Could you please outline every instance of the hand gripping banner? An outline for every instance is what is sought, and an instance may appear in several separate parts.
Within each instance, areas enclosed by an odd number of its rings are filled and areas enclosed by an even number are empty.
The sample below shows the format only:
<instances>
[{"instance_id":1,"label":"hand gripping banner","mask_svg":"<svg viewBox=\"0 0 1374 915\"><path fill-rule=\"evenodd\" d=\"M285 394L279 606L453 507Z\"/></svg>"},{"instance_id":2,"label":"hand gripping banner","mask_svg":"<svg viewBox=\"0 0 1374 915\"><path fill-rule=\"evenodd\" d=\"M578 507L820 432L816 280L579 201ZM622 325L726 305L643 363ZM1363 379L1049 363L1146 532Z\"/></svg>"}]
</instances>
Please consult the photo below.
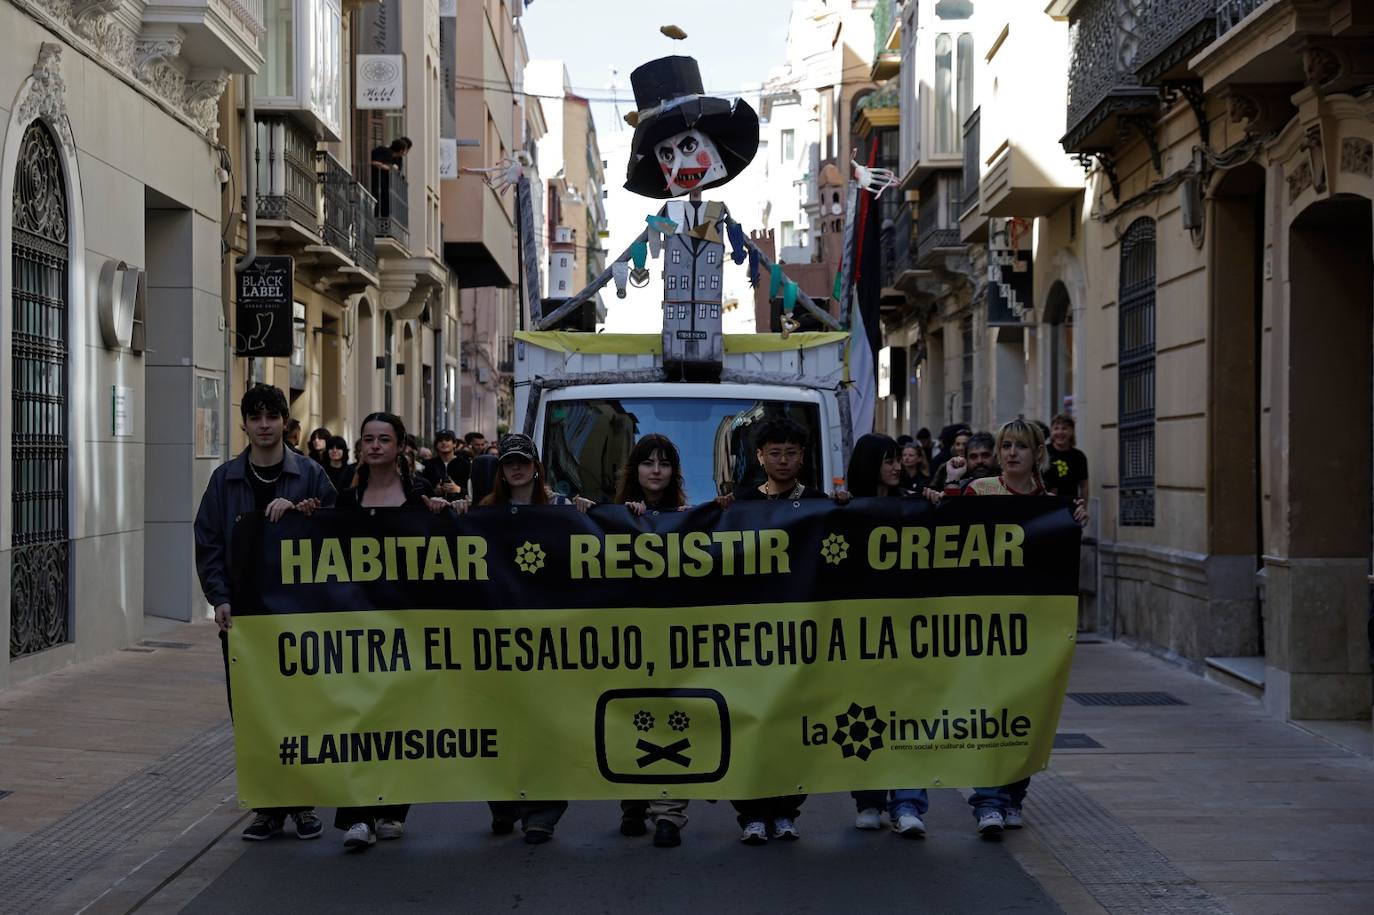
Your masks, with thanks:
<instances>
[{"instance_id":1,"label":"hand gripping banner","mask_svg":"<svg viewBox=\"0 0 1374 915\"><path fill-rule=\"evenodd\" d=\"M598 507L586 516L569 507L488 507L457 518L404 509L289 514L277 524L247 515L235 530L234 622L229 645L240 799L247 806L335 805L542 798L741 798L856 789L1006 784L1047 765L1075 645L1079 532L1066 501L1041 496L956 499L937 509L919 500L878 499L737 504L635 518L620 506Z\"/></svg>"}]
</instances>

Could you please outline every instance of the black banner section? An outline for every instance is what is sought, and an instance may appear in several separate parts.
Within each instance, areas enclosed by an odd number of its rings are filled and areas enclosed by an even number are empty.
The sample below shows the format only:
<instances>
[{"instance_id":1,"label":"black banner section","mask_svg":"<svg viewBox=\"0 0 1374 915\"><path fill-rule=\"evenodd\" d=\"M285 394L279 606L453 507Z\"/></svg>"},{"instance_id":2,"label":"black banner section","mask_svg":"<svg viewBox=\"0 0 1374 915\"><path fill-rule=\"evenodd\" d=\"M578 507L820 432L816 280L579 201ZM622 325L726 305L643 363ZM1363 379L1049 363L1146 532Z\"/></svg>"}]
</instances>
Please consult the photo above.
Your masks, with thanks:
<instances>
[{"instance_id":1,"label":"black banner section","mask_svg":"<svg viewBox=\"0 0 1374 915\"><path fill-rule=\"evenodd\" d=\"M1063 595L1077 592L1079 528L1072 520L1070 502L1048 497L965 497L935 508L922 500L860 499L842 507L827 501L737 503L723 511L712 502L688 511L634 517L623 506L599 506L585 516L566 506L512 506L474 509L465 516L433 515L417 508L318 512L308 518L292 512L273 525L258 515L245 516L235 529L234 557L261 557L261 562L237 561L235 615L381 610L659 608L885 598L895 599L971 595Z\"/></svg>"}]
</instances>

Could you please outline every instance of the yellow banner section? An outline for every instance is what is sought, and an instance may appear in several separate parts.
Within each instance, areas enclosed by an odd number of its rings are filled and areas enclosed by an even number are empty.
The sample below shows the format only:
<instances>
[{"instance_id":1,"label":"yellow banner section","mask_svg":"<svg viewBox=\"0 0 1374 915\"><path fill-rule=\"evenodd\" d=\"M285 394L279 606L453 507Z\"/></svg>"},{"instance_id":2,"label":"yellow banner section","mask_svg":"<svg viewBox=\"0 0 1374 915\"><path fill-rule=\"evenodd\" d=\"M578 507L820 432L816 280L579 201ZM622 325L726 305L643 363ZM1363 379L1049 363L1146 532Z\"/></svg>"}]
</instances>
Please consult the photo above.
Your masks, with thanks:
<instances>
[{"instance_id":1,"label":"yellow banner section","mask_svg":"<svg viewBox=\"0 0 1374 915\"><path fill-rule=\"evenodd\" d=\"M229 639L234 708L254 710L236 721L239 791L244 806L341 805L467 800L679 797L728 799L867 788L974 786L1006 784L1045 767L1050 753L1074 644L1077 612L1073 596L1002 596L800 602L681 608L644 607L589 610L403 610L277 614L237 618Z\"/></svg>"}]
</instances>

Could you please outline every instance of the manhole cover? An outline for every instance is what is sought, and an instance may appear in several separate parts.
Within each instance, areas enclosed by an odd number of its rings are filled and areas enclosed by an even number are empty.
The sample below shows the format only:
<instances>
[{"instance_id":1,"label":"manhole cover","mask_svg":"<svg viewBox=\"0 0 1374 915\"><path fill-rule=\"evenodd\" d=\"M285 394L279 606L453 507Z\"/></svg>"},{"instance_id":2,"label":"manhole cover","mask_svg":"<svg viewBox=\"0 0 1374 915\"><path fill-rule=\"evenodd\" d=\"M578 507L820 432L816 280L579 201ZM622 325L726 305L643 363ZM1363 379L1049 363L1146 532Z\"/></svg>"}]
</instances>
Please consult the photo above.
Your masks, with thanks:
<instances>
[{"instance_id":1,"label":"manhole cover","mask_svg":"<svg viewBox=\"0 0 1374 915\"><path fill-rule=\"evenodd\" d=\"M1082 692L1078 693L1068 693L1067 697L1084 706L1176 706L1187 705L1183 701L1165 692Z\"/></svg>"},{"instance_id":2,"label":"manhole cover","mask_svg":"<svg viewBox=\"0 0 1374 915\"><path fill-rule=\"evenodd\" d=\"M1079 733L1056 733L1053 745L1053 749L1088 749L1103 748L1101 744L1085 734Z\"/></svg>"}]
</instances>

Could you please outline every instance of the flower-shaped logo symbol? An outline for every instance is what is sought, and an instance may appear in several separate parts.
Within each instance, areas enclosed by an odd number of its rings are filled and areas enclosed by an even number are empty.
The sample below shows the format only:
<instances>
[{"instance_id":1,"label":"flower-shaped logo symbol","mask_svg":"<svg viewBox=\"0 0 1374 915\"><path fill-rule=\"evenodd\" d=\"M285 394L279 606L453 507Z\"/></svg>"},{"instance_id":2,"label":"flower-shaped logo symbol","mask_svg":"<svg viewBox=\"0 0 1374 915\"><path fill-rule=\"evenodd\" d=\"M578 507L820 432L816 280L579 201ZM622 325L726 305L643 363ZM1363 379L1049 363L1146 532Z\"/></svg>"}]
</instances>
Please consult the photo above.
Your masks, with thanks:
<instances>
[{"instance_id":1,"label":"flower-shaped logo symbol","mask_svg":"<svg viewBox=\"0 0 1374 915\"><path fill-rule=\"evenodd\" d=\"M517 549L515 559L517 565L522 572L534 574L544 567L545 553L540 544L527 541Z\"/></svg>"},{"instance_id":2,"label":"flower-shaped logo symbol","mask_svg":"<svg viewBox=\"0 0 1374 915\"><path fill-rule=\"evenodd\" d=\"M887 726L887 722L878 717L875 706L862 707L852 702L847 711L836 716L833 739L840 747L844 758L856 757L866 761L872 753L884 746L882 735Z\"/></svg>"},{"instance_id":3,"label":"flower-shaped logo symbol","mask_svg":"<svg viewBox=\"0 0 1374 915\"><path fill-rule=\"evenodd\" d=\"M678 732L686 731L690 723L689 717L686 713L679 710L675 710L668 716L668 723L671 729Z\"/></svg>"},{"instance_id":4,"label":"flower-shaped logo symbol","mask_svg":"<svg viewBox=\"0 0 1374 915\"><path fill-rule=\"evenodd\" d=\"M821 547L821 555L827 563L837 565L847 558L848 552L848 544L846 538L840 534L830 534L824 540Z\"/></svg>"},{"instance_id":5,"label":"flower-shaped logo symbol","mask_svg":"<svg viewBox=\"0 0 1374 915\"><path fill-rule=\"evenodd\" d=\"M653 715L646 710L639 710L633 717L633 722L636 729L642 732L647 732L653 729L656 723Z\"/></svg>"}]
</instances>

